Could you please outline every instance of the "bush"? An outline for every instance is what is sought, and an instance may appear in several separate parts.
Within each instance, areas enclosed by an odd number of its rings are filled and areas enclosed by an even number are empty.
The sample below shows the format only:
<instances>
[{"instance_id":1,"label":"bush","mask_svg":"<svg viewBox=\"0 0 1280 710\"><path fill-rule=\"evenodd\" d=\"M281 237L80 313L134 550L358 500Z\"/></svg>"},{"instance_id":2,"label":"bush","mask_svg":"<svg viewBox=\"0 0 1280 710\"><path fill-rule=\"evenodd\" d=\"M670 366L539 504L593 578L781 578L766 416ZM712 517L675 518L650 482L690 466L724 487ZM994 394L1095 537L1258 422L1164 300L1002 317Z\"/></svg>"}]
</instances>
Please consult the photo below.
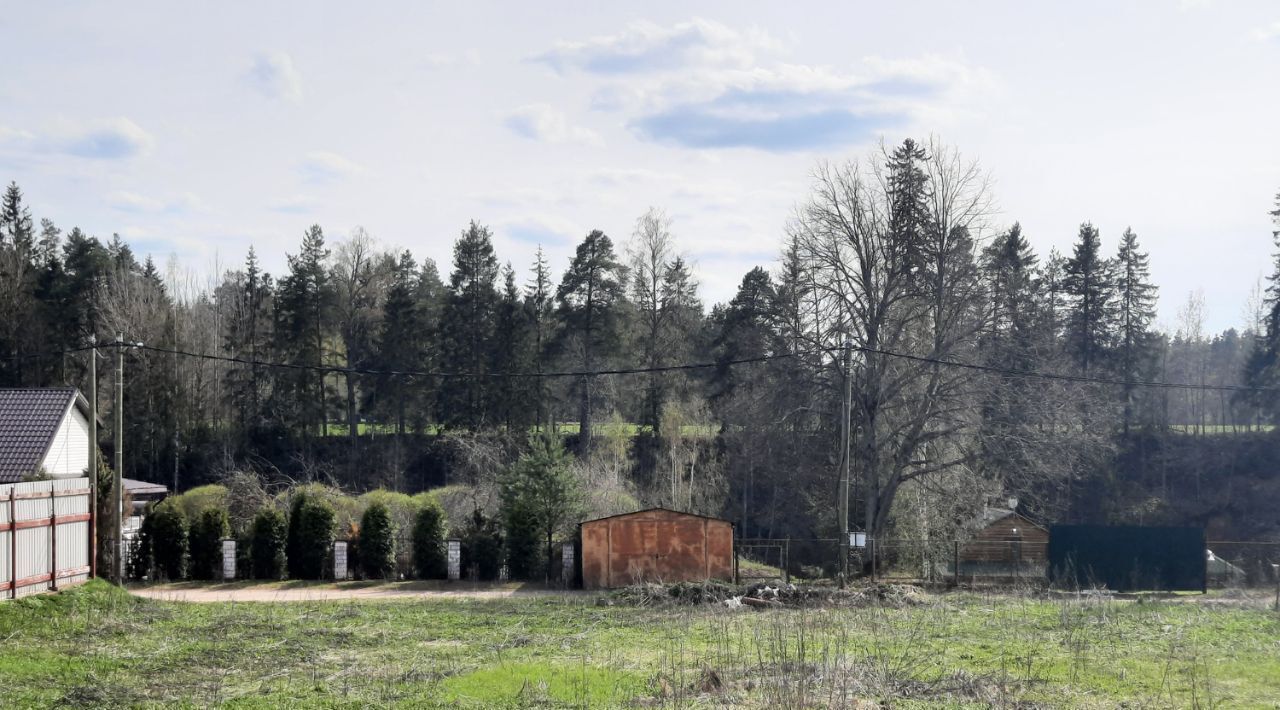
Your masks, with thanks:
<instances>
[{"instance_id":1,"label":"bush","mask_svg":"<svg viewBox=\"0 0 1280 710\"><path fill-rule=\"evenodd\" d=\"M288 526L284 515L273 507L266 507L259 510L252 523L249 541L249 551L251 563L251 574L254 578L277 580L285 576L286 568L286 544L288 533Z\"/></svg>"},{"instance_id":2,"label":"bush","mask_svg":"<svg viewBox=\"0 0 1280 710\"><path fill-rule=\"evenodd\" d=\"M307 495L301 501L289 522L289 535L294 538L296 550L288 559L290 576L303 579L321 579L325 577L325 565L329 557L334 538L335 516L333 507L325 501Z\"/></svg>"},{"instance_id":3,"label":"bush","mask_svg":"<svg viewBox=\"0 0 1280 710\"><path fill-rule=\"evenodd\" d=\"M177 580L183 577L188 545L188 537L186 521L180 509L166 502L155 508L148 518L151 534L150 541L151 553L156 577L172 580Z\"/></svg>"},{"instance_id":4,"label":"bush","mask_svg":"<svg viewBox=\"0 0 1280 710\"><path fill-rule=\"evenodd\" d=\"M540 577L544 562L540 544L541 534L538 516L526 506L518 505L504 506L503 514L506 536L506 559L510 578L527 580Z\"/></svg>"},{"instance_id":5,"label":"bush","mask_svg":"<svg viewBox=\"0 0 1280 710\"><path fill-rule=\"evenodd\" d=\"M222 540L230 534L227 512L220 508L207 508L201 512L192 525L190 531L190 575L196 579L210 580L219 578L222 566Z\"/></svg>"},{"instance_id":6,"label":"bush","mask_svg":"<svg viewBox=\"0 0 1280 710\"><path fill-rule=\"evenodd\" d=\"M444 546L445 524L443 510L434 500L425 500L415 515L412 538L414 568L419 579L444 579L447 575L447 560Z\"/></svg>"},{"instance_id":7,"label":"bush","mask_svg":"<svg viewBox=\"0 0 1280 710\"><path fill-rule=\"evenodd\" d=\"M288 573L290 577L300 578L301 572L297 568L301 560L301 545L300 541L301 529L300 523L302 515L301 511L307 500L307 492L299 490L294 492L290 502L290 511L287 522L286 555Z\"/></svg>"},{"instance_id":8,"label":"bush","mask_svg":"<svg viewBox=\"0 0 1280 710\"><path fill-rule=\"evenodd\" d=\"M489 581L497 579L502 562L503 546L501 531L497 521L486 517L480 510L475 509L462 535L462 564L464 572L468 574L473 567L479 579Z\"/></svg>"},{"instance_id":9,"label":"bush","mask_svg":"<svg viewBox=\"0 0 1280 710\"><path fill-rule=\"evenodd\" d=\"M219 509L226 510L228 506L228 492L226 486L215 484L193 488L181 494L172 496L167 499L167 503L180 509L187 521L194 526L204 511L210 509Z\"/></svg>"},{"instance_id":10,"label":"bush","mask_svg":"<svg viewBox=\"0 0 1280 710\"><path fill-rule=\"evenodd\" d=\"M365 578L370 579L389 578L395 570L395 538L396 530L387 506L380 502L375 502L366 509L361 519L358 547L360 568Z\"/></svg>"},{"instance_id":11,"label":"bush","mask_svg":"<svg viewBox=\"0 0 1280 710\"><path fill-rule=\"evenodd\" d=\"M144 514L142 523L130 549L130 557L126 560L128 576L133 579L140 579L153 577L153 555L152 551L154 534L154 520L151 509Z\"/></svg>"}]
</instances>

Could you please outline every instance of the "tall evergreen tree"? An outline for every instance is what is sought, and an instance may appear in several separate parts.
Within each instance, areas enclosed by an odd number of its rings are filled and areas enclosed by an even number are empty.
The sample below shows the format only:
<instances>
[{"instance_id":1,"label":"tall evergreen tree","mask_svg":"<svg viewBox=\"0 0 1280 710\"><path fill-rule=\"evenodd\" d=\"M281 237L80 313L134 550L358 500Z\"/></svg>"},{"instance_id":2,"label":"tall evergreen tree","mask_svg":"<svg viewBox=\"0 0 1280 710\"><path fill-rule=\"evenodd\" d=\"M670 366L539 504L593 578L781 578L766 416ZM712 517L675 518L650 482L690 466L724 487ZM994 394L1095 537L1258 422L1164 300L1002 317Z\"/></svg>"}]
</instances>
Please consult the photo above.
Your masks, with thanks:
<instances>
[{"instance_id":1,"label":"tall evergreen tree","mask_svg":"<svg viewBox=\"0 0 1280 710\"><path fill-rule=\"evenodd\" d=\"M531 327L516 279L514 270L508 262L503 271L503 287L497 307L492 365L494 371L500 373L528 372L534 361ZM500 377L495 380L493 389L495 422L500 422L510 430L526 427L532 423L531 382L524 377Z\"/></svg>"},{"instance_id":2,"label":"tall evergreen tree","mask_svg":"<svg viewBox=\"0 0 1280 710\"><path fill-rule=\"evenodd\" d=\"M619 345L621 308L624 302L625 267L617 260L611 239L599 230L594 230L579 244L557 291L558 310L569 349L584 372L593 370L613 354ZM593 391L593 378L584 375L578 382L580 434L579 450L589 451L592 443Z\"/></svg>"},{"instance_id":3,"label":"tall evergreen tree","mask_svg":"<svg viewBox=\"0 0 1280 710\"><path fill-rule=\"evenodd\" d=\"M535 371L540 374L545 372L554 323L553 301L554 297L552 275L541 246L539 245L532 270L531 279L525 286L525 303L533 334L533 350ZM534 397L537 427L544 427L548 420L549 392L545 381L540 377L534 381L533 399Z\"/></svg>"},{"instance_id":4,"label":"tall evergreen tree","mask_svg":"<svg viewBox=\"0 0 1280 710\"><path fill-rule=\"evenodd\" d=\"M1156 287L1150 283L1148 255L1139 249L1137 236L1129 227L1123 234L1115 262L1118 338L1117 366L1120 377L1128 383L1141 379L1149 364L1152 348L1150 325L1155 315ZM1128 434L1132 418L1136 392L1135 385L1126 384L1123 393L1123 431Z\"/></svg>"},{"instance_id":5,"label":"tall evergreen tree","mask_svg":"<svg viewBox=\"0 0 1280 710\"><path fill-rule=\"evenodd\" d=\"M228 315L224 347L231 356L255 362L270 360L271 354L271 317L273 297L273 288L270 275L263 272L255 250L250 246L243 271L238 273L236 279L225 285L233 289L220 298ZM236 415L242 445L247 446L266 419L263 403L267 393L269 377L267 371L259 365L252 364L233 367L226 376L228 405Z\"/></svg>"},{"instance_id":6,"label":"tall evergreen tree","mask_svg":"<svg viewBox=\"0 0 1280 710\"><path fill-rule=\"evenodd\" d=\"M1248 386L1261 390L1274 388L1280 381L1280 193L1277 193L1274 211L1269 212L1276 227L1272 232L1273 242L1276 248L1273 258L1272 272L1267 278L1268 283L1263 300L1263 307L1265 312L1262 332L1256 336L1254 345L1245 366L1245 380ZM1251 395L1255 407L1268 416L1273 422L1280 418L1280 398L1273 393L1257 391Z\"/></svg>"},{"instance_id":7,"label":"tall evergreen tree","mask_svg":"<svg viewBox=\"0 0 1280 710\"><path fill-rule=\"evenodd\" d=\"M380 369L392 371L426 370L425 344L429 335L417 294L419 274L417 265L410 251L404 250L397 259L383 306L377 349ZM396 433L402 435L406 433L406 412L408 404L415 399L416 384L403 377L384 375L378 378L371 396L371 407L377 411L393 413Z\"/></svg>"},{"instance_id":8,"label":"tall evergreen tree","mask_svg":"<svg viewBox=\"0 0 1280 710\"><path fill-rule=\"evenodd\" d=\"M1067 346L1082 374L1090 374L1100 367L1112 344L1114 334L1116 310L1113 264L1101 255L1101 244L1098 231L1092 224L1086 222L1081 225L1072 256L1066 263L1063 281L1064 289L1070 300L1066 323Z\"/></svg>"},{"instance_id":9,"label":"tall evergreen tree","mask_svg":"<svg viewBox=\"0 0 1280 710\"><path fill-rule=\"evenodd\" d=\"M492 351L498 295L496 288L499 266L493 247L491 230L473 221L462 233L454 246L454 268L451 275L441 323L443 358L449 369L467 375L448 379L442 383L443 417L446 422L476 428L484 424L490 402L490 383L487 376Z\"/></svg>"},{"instance_id":10,"label":"tall evergreen tree","mask_svg":"<svg viewBox=\"0 0 1280 710\"><path fill-rule=\"evenodd\" d=\"M287 255L289 273L280 283L277 295L275 332L276 352L289 363L318 368L324 366L324 344L327 311L331 300L331 290L327 262L330 252L325 246L323 231L317 224L306 230L298 255ZM313 432L326 433L327 425L325 387L322 369L310 370L280 370L277 374L283 386L276 389L276 394L288 398L280 403L286 410L294 412L295 423L305 436Z\"/></svg>"},{"instance_id":11,"label":"tall evergreen tree","mask_svg":"<svg viewBox=\"0 0 1280 710\"><path fill-rule=\"evenodd\" d=\"M30 257L35 241L33 221L29 208L24 205L22 191L15 182L11 182L0 201L0 245L8 244L26 258Z\"/></svg>"}]
</instances>

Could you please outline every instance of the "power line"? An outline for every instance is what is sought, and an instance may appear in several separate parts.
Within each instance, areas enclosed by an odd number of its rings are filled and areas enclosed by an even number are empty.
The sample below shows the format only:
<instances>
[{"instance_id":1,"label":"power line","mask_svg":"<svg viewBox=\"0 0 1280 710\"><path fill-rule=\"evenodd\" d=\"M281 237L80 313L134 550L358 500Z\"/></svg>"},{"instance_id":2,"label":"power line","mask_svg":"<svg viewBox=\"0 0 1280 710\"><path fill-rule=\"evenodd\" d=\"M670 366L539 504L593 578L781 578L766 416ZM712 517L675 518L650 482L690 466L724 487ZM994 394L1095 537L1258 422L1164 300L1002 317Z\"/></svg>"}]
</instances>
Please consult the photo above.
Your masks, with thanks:
<instances>
[{"instance_id":1,"label":"power line","mask_svg":"<svg viewBox=\"0 0 1280 710\"><path fill-rule=\"evenodd\" d=\"M18 353L14 354L0 355L0 361L15 361L50 358L57 358L69 354L77 353L91 350L95 347L104 348L111 344L100 344L96 346L91 345L54 351L50 351L31 353Z\"/></svg>"},{"instance_id":2,"label":"power line","mask_svg":"<svg viewBox=\"0 0 1280 710\"><path fill-rule=\"evenodd\" d=\"M492 372L470 373L442 371L393 370L272 362L194 352L137 344L125 343L138 349L160 353L216 361L228 362L251 366L324 372L328 373L433 378L466 378L489 379L522 378L574 378L617 375L628 375L705 369L763 362L822 353L825 349L817 349L716 362L691 363L665 366L579 371L523 372Z\"/></svg>"},{"instance_id":3,"label":"power line","mask_svg":"<svg viewBox=\"0 0 1280 710\"><path fill-rule=\"evenodd\" d=\"M397 377L502 379L511 378L575 378L605 376L616 376L698 370L758 363L819 354L836 354L843 349L838 347L820 348L716 362L689 363L665 366L572 371L530 372L490 372L472 373L445 371L397 370L274 362L159 347L129 342L106 342L95 346L103 349L120 346L170 355L259 367L343 374ZM1278 393L1278 389L1232 385L1216 385L1146 380L1129 380L1001 367L917 355L853 345L851 351L921 363L1014 377L1131 388L1142 388L1241 393ZM90 350L94 345L60 351L4 356L8 360L50 357Z\"/></svg>"},{"instance_id":4,"label":"power line","mask_svg":"<svg viewBox=\"0 0 1280 710\"><path fill-rule=\"evenodd\" d=\"M1275 393L1280 391L1274 388L1264 388L1233 385L1214 385L1143 380L1127 380L997 367L957 361L932 358L869 348L854 346L855 351L880 355L924 363L972 370L1031 379L1041 379L1113 386L1209 391L1263 393Z\"/></svg>"}]
</instances>

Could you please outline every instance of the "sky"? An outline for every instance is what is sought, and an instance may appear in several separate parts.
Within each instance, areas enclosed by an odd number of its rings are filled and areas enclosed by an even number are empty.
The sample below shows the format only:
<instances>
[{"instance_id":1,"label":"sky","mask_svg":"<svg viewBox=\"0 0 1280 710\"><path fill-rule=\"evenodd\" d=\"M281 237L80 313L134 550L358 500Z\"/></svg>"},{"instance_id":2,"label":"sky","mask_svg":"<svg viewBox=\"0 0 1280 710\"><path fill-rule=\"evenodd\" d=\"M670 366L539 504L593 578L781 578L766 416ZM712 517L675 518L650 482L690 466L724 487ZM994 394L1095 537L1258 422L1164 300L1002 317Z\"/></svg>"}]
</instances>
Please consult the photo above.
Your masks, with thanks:
<instances>
[{"instance_id":1,"label":"sky","mask_svg":"<svg viewBox=\"0 0 1280 710\"><path fill-rule=\"evenodd\" d=\"M812 169L822 161L868 160L880 143L935 137L978 162L994 180L995 229L1019 221L1038 252L1068 251L1082 221L1093 221L1111 253L1126 226L1137 232L1160 290L1159 321L1172 329L1191 292L1202 292L1208 331L1242 326L1250 291L1272 263L1270 211L1280 186L1280 4L1267 0L1148 0L1144 2L723 2L569 3L450 2L6 3L0 22L0 180L19 182L34 215L105 238L119 232L142 254L205 276L239 265L252 244L268 269L279 273L313 222L334 242L361 226L383 245L434 259L447 276L453 241L472 219L492 227L498 256L524 274L540 244L558 272L586 232L601 228L622 247L649 206L665 209L681 251L693 262L707 303L727 300L751 266L775 266L787 221L808 193Z\"/></svg>"}]
</instances>

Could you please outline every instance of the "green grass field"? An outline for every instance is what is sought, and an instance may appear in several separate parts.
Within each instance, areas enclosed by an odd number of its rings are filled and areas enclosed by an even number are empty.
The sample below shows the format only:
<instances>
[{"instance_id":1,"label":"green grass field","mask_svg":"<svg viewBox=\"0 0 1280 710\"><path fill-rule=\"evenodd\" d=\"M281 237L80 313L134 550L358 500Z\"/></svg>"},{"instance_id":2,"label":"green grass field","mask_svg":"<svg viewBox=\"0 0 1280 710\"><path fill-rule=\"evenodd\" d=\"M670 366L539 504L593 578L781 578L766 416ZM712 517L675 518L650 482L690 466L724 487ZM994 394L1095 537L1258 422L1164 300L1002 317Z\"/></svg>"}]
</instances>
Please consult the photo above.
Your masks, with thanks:
<instances>
[{"instance_id":1,"label":"green grass field","mask_svg":"<svg viewBox=\"0 0 1280 710\"><path fill-rule=\"evenodd\" d=\"M140 600L98 581L63 594L0 603L0 692L4 707L498 707L875 707L889 699L895 707L1276 707L1280 699L1280 619L1261 599L1168 601L1054 600L958 593L932 596L910 607L729 610L722 607L600 607L591 595L475 600L185 604Z\"/></svg>"}]
</instances>

